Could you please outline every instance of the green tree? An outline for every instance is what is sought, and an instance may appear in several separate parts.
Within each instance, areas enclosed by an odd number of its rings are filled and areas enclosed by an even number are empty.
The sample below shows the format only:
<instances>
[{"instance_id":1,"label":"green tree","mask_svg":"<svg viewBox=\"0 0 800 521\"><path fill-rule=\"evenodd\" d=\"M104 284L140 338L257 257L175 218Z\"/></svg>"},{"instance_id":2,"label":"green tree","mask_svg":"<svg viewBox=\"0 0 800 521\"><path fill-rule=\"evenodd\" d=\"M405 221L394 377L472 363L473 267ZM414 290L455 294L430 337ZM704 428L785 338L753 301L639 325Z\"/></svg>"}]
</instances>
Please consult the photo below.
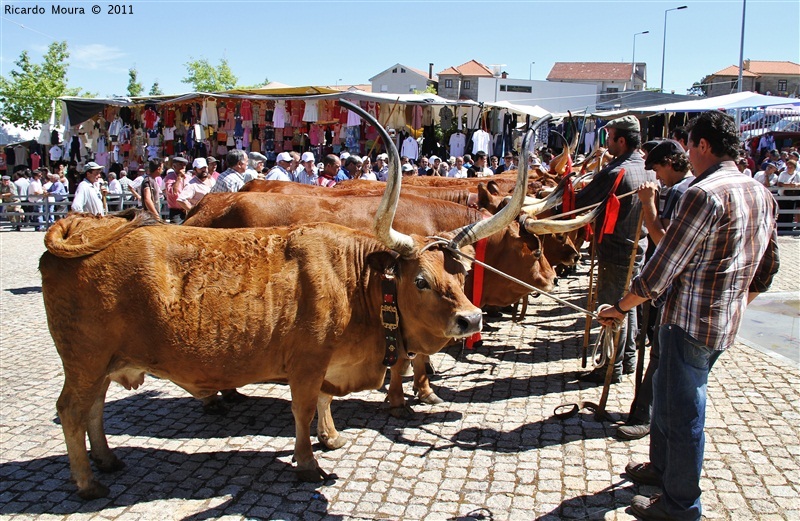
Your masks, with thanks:
<instances>
[{"instance_id":1,"label":"green tree","mask_svg":"<svg viewBox=\"0 0 800 521\"><path fill-rule=\"evenodd\" d=\"M142 83L137 81L137 77L138 73L135 66L128 70L129 77L129 81L127 87L127 92L129 97L137 97L143 95L144 89Z\"/></svg>"},{"instance_id":2,"label":"green tree","mask_svg":"<svg viewBox=\"0 0 800 521\"><path fill-rule=\"evenodd\" d=\"M148 95L155 96L163 95L164 93L161 89L159 84L158 79L156 79L151 88Z\"/></svg>"},{"instance_id":3,"label":"green tree","mask_svg":"<svg viewBox=\"0 0 800 521\"><path fill-rule=\"evenodd\" d=\"M51 104L54 99L63 96L80 96L80 88L67 88L67 74L69 54L66 41L51 43L41 63L34 63L25 50L15 63L16 69L10 71L9 77L0 76L0 97L2 105L0 109L0 121L16 125L27 130L37 127L38 123L48 121L51 113ZM57 112L61 106L57 104Z\"/></svg>"},{"instance_id":4,"label":"green tree","mask_svg":"<svg viewBox=\"0 0 800 521\"><path fill-rule=\"evenodd\" d=\"M181 82L191 85L194 91L203 92L215 92L232 89L237 83L238 79L233 73L226 58L222 58L217 68L213 66L204 58L197 60L191 60L185 64L187 71L187 75Z\"/></svg>"}]
</instances>

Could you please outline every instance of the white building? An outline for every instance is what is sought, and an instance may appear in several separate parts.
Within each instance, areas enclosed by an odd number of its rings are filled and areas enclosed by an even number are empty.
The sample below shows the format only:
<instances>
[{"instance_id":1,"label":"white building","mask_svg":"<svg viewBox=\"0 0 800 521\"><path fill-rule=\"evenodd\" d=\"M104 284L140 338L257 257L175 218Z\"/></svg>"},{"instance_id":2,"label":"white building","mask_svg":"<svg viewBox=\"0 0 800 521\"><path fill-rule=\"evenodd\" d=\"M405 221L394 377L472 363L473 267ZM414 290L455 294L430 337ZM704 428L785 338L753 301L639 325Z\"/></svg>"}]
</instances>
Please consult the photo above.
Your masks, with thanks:
<instances>
[{"instance_id":1,"label":"white building","mask_svg":"<svg viewBox=\"0 0 800 521\"><path fill-rule=\"evenodd\" d=\"M597 94L594 85L567 83L556 83L545 81L507 78L504 73L498 77L486 78L478 78L478 92L477 101L487 103L505 101L520 105L539 106L551 113L564 113L570 110L575 111L595 111Z\"/></svg>"},{"instance_id":2,"label":"white building","mask_svg":"<svg viewBox=\"0 0 800 521\"><path fill-rule=\"evenodd\" d=\"M430 70L428 74L420 70L398 63L369 79L372 86L372 92L379 93L389 93L408 94L417 91L425 91L429 84L436 87L437 83L437 78L432 72L433 63L428 65Z\"/></svg>"}]
</instances>

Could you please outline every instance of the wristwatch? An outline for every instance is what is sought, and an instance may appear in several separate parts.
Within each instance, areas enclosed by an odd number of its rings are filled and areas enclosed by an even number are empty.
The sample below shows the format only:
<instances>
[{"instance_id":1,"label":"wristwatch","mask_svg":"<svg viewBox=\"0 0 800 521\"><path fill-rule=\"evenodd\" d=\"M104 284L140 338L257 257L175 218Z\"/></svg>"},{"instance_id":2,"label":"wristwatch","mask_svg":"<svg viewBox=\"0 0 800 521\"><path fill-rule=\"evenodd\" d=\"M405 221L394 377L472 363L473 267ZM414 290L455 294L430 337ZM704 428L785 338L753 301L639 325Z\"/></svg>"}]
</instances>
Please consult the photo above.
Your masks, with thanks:
<instances>
[{"instance_id":1,"label":"wristwatch","mask_svg":"<svg viewBox=\"0 0 800 521\"><path fill-rule=\"evenodd\" d=\"M628 312L627 311L623 311L619 305L619 301L615 303L614 302L613 308L619 313L623 315L624 315Z\"/></svg>"}]
</instances>

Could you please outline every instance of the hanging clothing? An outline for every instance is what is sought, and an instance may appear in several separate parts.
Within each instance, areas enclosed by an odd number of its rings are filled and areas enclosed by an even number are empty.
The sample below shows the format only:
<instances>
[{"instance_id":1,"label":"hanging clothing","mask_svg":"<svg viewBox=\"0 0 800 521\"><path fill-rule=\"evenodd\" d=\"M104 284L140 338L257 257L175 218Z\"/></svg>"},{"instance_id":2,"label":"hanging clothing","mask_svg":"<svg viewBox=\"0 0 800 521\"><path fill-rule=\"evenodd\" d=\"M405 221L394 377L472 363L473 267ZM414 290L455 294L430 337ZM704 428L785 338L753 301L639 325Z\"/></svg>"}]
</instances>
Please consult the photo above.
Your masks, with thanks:
<instances>
[{"instance_id":1,"label":"hanging clothing","mask_svg":"<svg viewBox=\"0 0 800 521\"><path fill-rule=\"evenodd\" d=\"M458 132L450 135L449 146L449 152L451 156L456 157L463 156L466 142L466 137L462 132Z\"/></svg>"},{"instance_id":2,"label":"hanging clothing","mask_svg":"<svg viewBox=\"0 0 800 521\"><path fill-rule=\"evenodd\" d=\"M204 100L203 108L201 114L201 124L205 126L218 126L219 123L217 110L216 101L210 99Z\"/></svg>"},{"instance_id":3,"label":"hanging clothing","mask_svg":"<svg viewBox=\"0 0 800 521\"><path fill-rule=\"evenodd\" d=\"M305 107L302 118L302 121L311 123L315 122L319 120L318 115L318 101L308 101L305 103Z\"/></svg>"},{"instance_id":4,"label":"hanging clothing","mask_svg":"<svg viewBox=\"0 0 800 521\"><path fill-rule=\"evenodd\" d=\"M489 133L482 130L478 130L473 133L472 138L473 145L472 149L472 153L474 154L480 151L487 152L491 152L491 136Z\"/></svg>"},{"instance_id":5,"label":"hanging clothing","mask_svg":"<svg viewBox=\"0 0 800 521\"><path fill-rule=\"evenodd\" d=\"M253 121L253 116L252 105L249 100L242 100L240 107L240 116L243 121Z\"/></svg>"},{"instance_id":6,"label":"hanging clothing","mask_svg":"<svg viewBox=\"0 0 800 521\"><path fill-rule=\"evenodd\" d=\"M273 113L273 124L275 128L282 128L285 126L286 114L285 100L278 100L275 105L275 109Z\"/></svg>"},{"instance_id":7,"label":"hanging clothing","mask_svg":"<svg viewBox=\"0 0 800 521\"><path fill-rule=\"evenodd\" d=\"M403 141L401 149L401 156L406 156L411 160L416 161L419 156L419 146L417 142L413 137L410 136Z\"/></svg>"}]
</instances>

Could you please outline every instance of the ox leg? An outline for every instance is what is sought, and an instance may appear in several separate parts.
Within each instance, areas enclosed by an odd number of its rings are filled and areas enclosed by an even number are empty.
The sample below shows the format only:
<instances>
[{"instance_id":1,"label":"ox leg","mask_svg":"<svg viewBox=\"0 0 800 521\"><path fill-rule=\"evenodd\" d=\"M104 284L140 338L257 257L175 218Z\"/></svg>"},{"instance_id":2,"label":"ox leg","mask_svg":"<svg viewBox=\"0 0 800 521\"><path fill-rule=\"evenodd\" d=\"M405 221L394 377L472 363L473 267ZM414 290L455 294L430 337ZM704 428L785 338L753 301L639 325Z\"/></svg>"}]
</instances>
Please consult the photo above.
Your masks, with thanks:
<instances>
[{"instance_id":1,"label":"ox leg","mask_svg":"<svg viewBox=\"0 0 800 521\"><path fill-rule=\"evenodd\" d=\"M390 382L387 395L390 406L390 414L394 417L402 419L407 419L412 416L413 410L407 405L403 390L403 375L409 364L410 360L403 358L398 361L396 365L390 369Z\"/></svg>"},{"instance_id":2,"label":"ox leg","mask_svg":"<svg viewBox=\"0 0 800 521\"><path fill-rule=\"evenodd\" d=\"M295 421L296 435L294 455L297 462L297 474L300 481L313 482L319 482L324 480L328 475L321 470L313 454L311 442L311 423L315 413L323 378L321 376L312 380L294 381L290 380L289 384L292 396L292 410Z\"/></svg>"},{"instance_id":3,"label":"ox leg","mask_svg":"<svg viewBox=\"0 0 800 521\"><path fill-rule=\"evenodd\" d=\"M430 357L427 355L418 354L412 361L412 365L414 370L414 389L420 401L430 405L442 404L444 401L435 394L430 385L430 380L427 373L426 367L429 363Z\"/></svg>"},{"instance_id":4,"label":"ox leg","mask_svg":"<svg viewBox=\"0 0 800 521\"><path fill-rule=\"evenodd\" d=\"M103 417L104 402L110 382L108 377L104 382L100 391L89 413L88 429L88 435L91 449L90 456L91 460L94 461L98 469L103 472L113 472L123 469L126 465L110 450L104 430Z\"/></svg>"},{"instance_id":5,"label":"ox leg","mask_svg":"<svg viewBox=\"0 0 800 521\"><path fill-rule=\"evenodd\" d=\"M95 479L92 471L86 446L86 436L88 428L88 418L102 387L102 382L87 387L77 378L72 378L67 372L63 390L57 402L57 410L61 421L66 443L72 478L77 484L79 496L84 499L94 499L107 496L109 492L108 488Z\"/></svg>"},{"instance_id":6,"label":"ox leg","mask_svg":"<svg viewBox=\"0 0 800 521\"><path fill-rule=\"evenodd\" d=\"M323 445L329 449L338 449L345 445L347 441L346 437L340 434L335 427L330 408L331 403L333 399L332 395L320 392L317 404L317 435L318 439Z\"/></svg>"}]
</instances>

